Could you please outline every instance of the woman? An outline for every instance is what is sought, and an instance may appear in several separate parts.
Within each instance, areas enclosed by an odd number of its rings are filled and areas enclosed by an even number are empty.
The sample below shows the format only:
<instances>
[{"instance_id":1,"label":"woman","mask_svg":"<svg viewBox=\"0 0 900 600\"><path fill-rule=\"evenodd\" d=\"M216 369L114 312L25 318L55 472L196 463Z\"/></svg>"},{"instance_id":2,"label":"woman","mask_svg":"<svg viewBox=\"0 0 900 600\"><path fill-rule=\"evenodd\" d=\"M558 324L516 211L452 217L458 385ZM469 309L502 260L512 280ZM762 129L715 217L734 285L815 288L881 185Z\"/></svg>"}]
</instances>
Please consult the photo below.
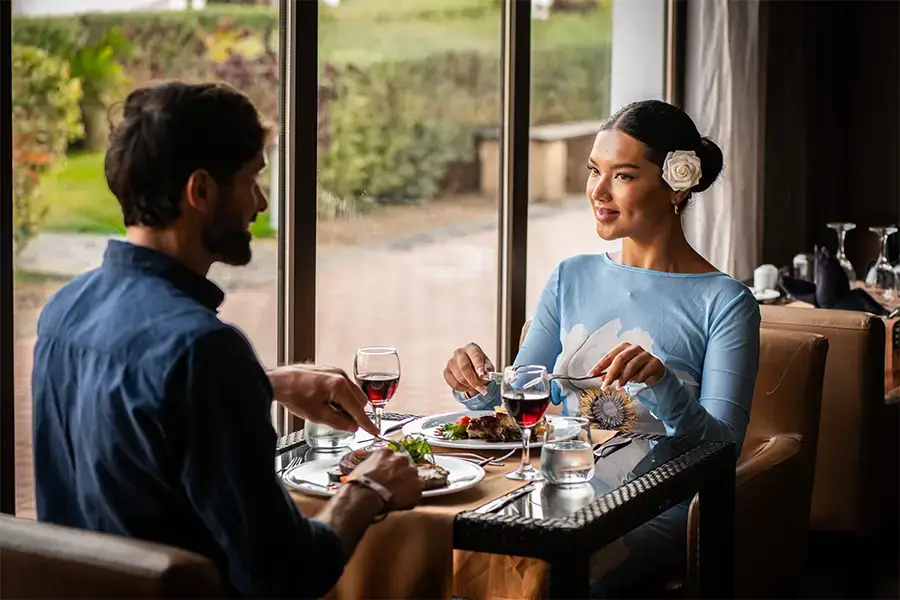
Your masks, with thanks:
<instances>
[{"instance_id":1,"label":"woman","mask_svg":"<svg viewBox=\"0 0 900 600\"><path fill-rule=\"evenodd\" d=\"M560 263L549 279L514 364L542 364L554 373L597 376L584 382L553 382L552 401L563 414L585 414L605 428L734 441L740 446L746 433L757 370L760 316L757 303L747 287L720 272L693 249L685 238L680 217L695 195L711 187L723 168L723 154L713 141L701 136L691 118L680 109L659 100L631 103L612 115L602 126L588 158L587 196L596 222L596 231L603 240L622 239L621 253L575 256ZM598 595L619 594L636 579L684 566L686 506L684 502L600 552L595 571ZM478 345L470 344L455 351L443 374L459 400L471 410L499 405L498 386L485 380L484 374L495 367Z\"/></svg>"}]
</instances>

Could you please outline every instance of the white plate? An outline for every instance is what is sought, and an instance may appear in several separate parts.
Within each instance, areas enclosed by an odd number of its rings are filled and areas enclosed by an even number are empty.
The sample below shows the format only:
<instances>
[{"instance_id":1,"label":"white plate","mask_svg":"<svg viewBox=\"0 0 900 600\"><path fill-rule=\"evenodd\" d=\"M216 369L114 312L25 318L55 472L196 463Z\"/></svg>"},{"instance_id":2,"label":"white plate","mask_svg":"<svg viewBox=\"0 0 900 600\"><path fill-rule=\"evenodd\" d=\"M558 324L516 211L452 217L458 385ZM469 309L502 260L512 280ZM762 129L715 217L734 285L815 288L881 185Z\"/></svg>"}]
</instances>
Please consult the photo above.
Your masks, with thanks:
<instances>
[{"instance_id":1,"label":"white plate","mask_svg":"<svg viewBox=\"0 0 900 600\"><path fill-rule=\"evenodd\" d=\"M521 442L490 442L483 440L447 440L436 434L435 430L445 424L454 423L462 416L467 416L471 418L494 413L487 411L465 411L441 414L422 418L411 422L404 426L402 431L404 435L423 435L431 445L436 447L476 449L481 450L509 450L521 448ZM562 416L548 415L546 419L554 425L554 439L562 440L571 439L577 436L579 429L578 424ZM542 440L539 438L531 443L532 449L542 446Z\"/></svg>"},{"instance_id":2,"label":"white plate","mask_svg":"<svg viewBox=\"0 0 900 600\"><path fill-rule=\"evenodd\" d=\"M473 487L483 480L485 473L481 467L472 463L460 459L435 455L435 463L449 471L449 483L447 487L424 491L422 497L432 497L453 494ZM303 480L324 485L329 483L327 471L339 463L340 456L329 459L315 460L298 466L288 472L284 476L285 483L296 490L313 495L327 497L334 495L336 489L327 490L305 484Z\"/></svg>"},{"instance_id":3,"label":"white plate","mask_svg":"<svg viewBox=\"0 0 900 600\"><path fill-rule=\"evenodd\" d=\"M754 296L757 301L762 303L769 302L776 300L781 297L780 291L774 289L762 290L756 290L754 287L753 292Z\"/></svg>"}]
</instances>

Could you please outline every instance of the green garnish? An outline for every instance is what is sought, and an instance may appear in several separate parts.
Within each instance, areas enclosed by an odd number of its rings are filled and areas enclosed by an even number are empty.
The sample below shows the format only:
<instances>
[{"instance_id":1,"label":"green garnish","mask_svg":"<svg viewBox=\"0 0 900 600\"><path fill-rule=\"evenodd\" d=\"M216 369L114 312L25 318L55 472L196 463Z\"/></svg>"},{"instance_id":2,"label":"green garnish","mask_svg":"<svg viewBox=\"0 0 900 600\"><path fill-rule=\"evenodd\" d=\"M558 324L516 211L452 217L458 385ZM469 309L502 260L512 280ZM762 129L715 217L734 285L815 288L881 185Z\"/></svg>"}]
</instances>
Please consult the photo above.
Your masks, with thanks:
<instances>
[{"instance_id":1,"label":"green garnish","mask_svg":"<svg viewBox=\"0 0 900 600\"><path fill-rule=\"evenodd\" d=\"M424 460L434 463L433 453L432 449L426 438L420 435L411 435L403 437L398 444L407 452L414 463L418 463Z\"/></svg>"},{"instance_id":2,"label":"green garnish","mask_svg":"<svg viewBox=\"0 0 900 600\"><path fill-rule=\"evenodd\" d=\"M467 425L463 424L450 423L446 423L439 428L440 433L444 439L452 440L468 439L467 429Z\"/></svg>"}]
</instances>

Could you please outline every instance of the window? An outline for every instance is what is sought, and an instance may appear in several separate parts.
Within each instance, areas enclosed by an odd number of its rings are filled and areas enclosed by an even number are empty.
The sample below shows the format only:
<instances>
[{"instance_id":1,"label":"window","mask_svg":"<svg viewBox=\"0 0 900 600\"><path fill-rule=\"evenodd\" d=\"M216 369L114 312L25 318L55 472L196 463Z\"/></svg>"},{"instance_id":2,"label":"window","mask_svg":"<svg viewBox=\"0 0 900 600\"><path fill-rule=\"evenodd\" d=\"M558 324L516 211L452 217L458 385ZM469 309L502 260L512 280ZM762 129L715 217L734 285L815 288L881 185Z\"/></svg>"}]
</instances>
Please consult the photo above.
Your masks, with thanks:
<instances>
[{"instance_id":1,"label":"window","mask_svg":"<svg viewBox=\"0 0 900 600\"><path fill-rule=\"evenodd\" d=\"M338 365L351 372L356 348L365 345L395 345L401 360L402 375L397 394L386 410L424 414L457 409L443 378L443 368L454 349L470 341L478 342L490 356L496 357L498 167L485 168L484 153L496 153L495 132L499 120L501 12L498 3L475 0L372 0L319 7L320 103L319 107L316 362Z\"/></svg>"},{"instance_id":2,"label":"window","mask_svg":"<svg viewBox=\"0 0 900 600\"><path fill-rule=\"evenodd\" d=\"M34 148L14 147L14 152L30 152L42 160L39 164L16 163L15 342L15 438L17 514L34 515L31 457L31 360L39 312L47 298L75 275L99 266L107 241L124 233L119 205L106 186L103 168L107 113L111 103L121 99L136 86L158 79L224 80L248 94L269 120L278 121L277 96L271 92L278 84L278 8L266 6L210 5L199 11L122 12L55 16L43 20L27 13L29 5L23 1L13 22L13 88L25 81L53 88L52 95L14 96L14 131L21 132L36 125L52 132L51 144ZM272 210L254 223L253 262L243 269L214 265L209 277L226 290L228 296L220 311L222 319L234 323L247 334L265 366L275 366L277 358L277 221ZM277 205L277 179L272 174L262 181ZM82 32L86 41L69 47L67 35L77 40ZM65 62L71 66L69 78L62 74ZM38 175L32 186L31 171ZM14 137L21 143L27 136ZM272 155L269 164L278 164Z\"/></svg>"}]
</instances>

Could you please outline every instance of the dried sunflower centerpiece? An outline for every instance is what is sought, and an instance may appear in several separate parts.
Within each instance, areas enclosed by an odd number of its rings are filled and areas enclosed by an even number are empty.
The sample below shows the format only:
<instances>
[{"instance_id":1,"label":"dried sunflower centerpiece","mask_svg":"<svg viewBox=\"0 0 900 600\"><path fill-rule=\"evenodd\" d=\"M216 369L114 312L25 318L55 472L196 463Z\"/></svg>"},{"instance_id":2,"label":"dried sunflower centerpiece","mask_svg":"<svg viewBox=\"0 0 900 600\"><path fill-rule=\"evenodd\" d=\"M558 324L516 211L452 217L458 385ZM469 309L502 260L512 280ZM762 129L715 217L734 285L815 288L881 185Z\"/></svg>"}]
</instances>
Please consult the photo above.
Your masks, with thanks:
<instances>
[{"instance_id":1,"label":"dried sunflower centerpiece","mask_svg":"<svg viewBox=\"0 0 900 600\"><path fill-rule=\"evenodd\" d=\"M606 430L615 430L625 432L632 432L636 424L636 415L634 409L635 399L623 389L610 386L605 389L598 387L591 387L581 392L580 399L581 413L601 429Z\"/></svg>"}]
</instances>

